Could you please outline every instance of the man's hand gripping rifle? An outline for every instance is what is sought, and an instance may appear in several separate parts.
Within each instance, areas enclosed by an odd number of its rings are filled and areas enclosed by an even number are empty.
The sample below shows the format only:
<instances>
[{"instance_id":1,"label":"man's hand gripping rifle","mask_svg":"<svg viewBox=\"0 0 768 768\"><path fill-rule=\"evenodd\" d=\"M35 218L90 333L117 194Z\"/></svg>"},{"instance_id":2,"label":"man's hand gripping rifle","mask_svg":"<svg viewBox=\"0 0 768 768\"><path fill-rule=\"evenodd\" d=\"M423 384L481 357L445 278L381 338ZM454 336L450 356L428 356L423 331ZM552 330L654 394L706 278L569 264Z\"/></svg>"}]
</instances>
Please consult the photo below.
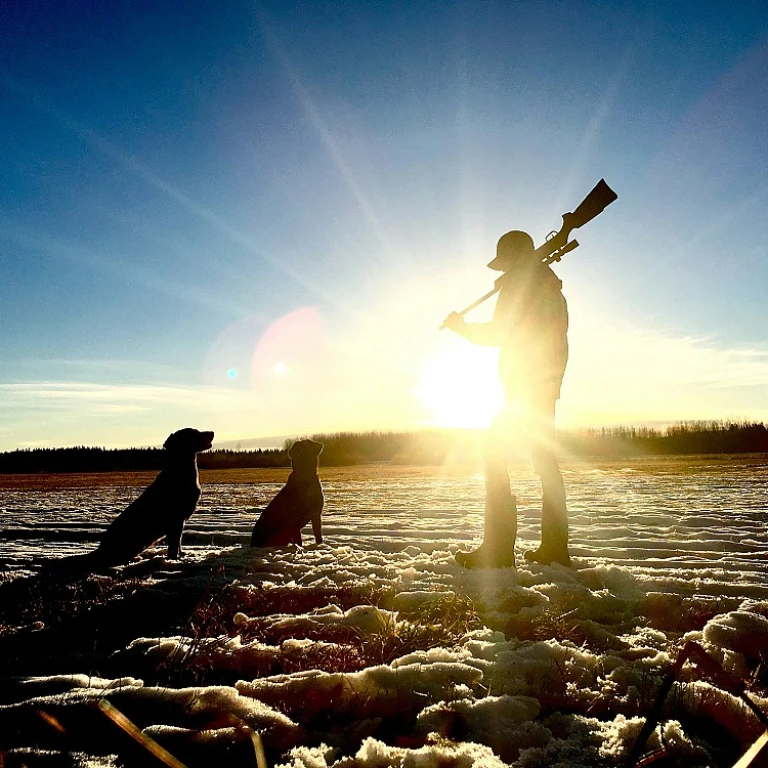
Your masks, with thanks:
<instances>
[{"instance_id":1,"label":"man's hand gripping rifle","mask_svg":"<svg viewBox=\"0 0 768 768\"><path fill-rule=\"evenodd\" d=\"M602 178L575 210L562 215L563 222L559 231L550 233L547 237L545 243L534 251L535 256L540 260L543 265L548 265L561 259L563 255L575 249L579 244L577 240L567 241L571 231L582 226L597 216L610 204L617 199L617 195ZM506 274L506 273L496 280L492 290L457 314L463 316L495 294L500 290ZM440 330L446 327L445 323Z\"/></svg>"}]
</instances>

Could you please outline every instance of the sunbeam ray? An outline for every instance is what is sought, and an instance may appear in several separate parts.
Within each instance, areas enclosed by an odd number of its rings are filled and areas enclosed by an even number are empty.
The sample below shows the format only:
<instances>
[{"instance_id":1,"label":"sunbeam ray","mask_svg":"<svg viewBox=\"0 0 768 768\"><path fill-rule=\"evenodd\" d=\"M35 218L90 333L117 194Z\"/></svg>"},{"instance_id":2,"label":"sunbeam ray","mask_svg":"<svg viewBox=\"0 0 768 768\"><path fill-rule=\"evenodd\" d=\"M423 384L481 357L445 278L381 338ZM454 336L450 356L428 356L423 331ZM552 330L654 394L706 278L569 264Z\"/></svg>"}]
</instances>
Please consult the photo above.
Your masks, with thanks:
<instances>
[{"instance_id":1,"label":"sunbeam ray","mask_svg":"<svg viewBox=\"0 0 768 768\"><path fill-rule=\"evenodd\" d=\"M325 300L331 298L304 278L299 271L290 267L287 263L256 247L251 239L230 225L218 216L154 173L137 160L128 156L85 124L68 114L49 101L43 99L28 87L6 73L0 73L1 78L5 85L24 98L38 110L55 119L93 147L154 188L159 190L183 208L214 228L233 242L241 246L252 255L267 262L271 267L284 274L304 289Z\"/></svg>"},{"instance_id":2,"label":"sunbeam ray","mask_svg":"<svg viewBox=\"0 0 768 768\"><path fill-rule=\"evenodd\" d=\"M255 15L269 49L280 64L293 91L314 128L324 147L335 164L343 181L355 199L360 209L368 221L382 246L388 251L392 251L392 244L384 226L380 220L361 183L356 179L339 146L322 115L315 101L303 84L297 69L293 64L286 50L286 45L281 42L275 26L267 17L265 11L254 4Z\"/></svg>"},{"instance_id":3,"label":"sunbeam ray","mask_svg":"<svg viewBox=\"0 0 768 768\"><path fill-rule=\"evenodd\" d=\"M0 235L20 246L60 259L64 259L113 278L123 279L158 293L188 301L200 306L209 308L225 315L230 315L234 313L243 314L253 311L251 307L234 303L229 299L218 301L206 290L196 289L192 285L177 279L171 282L153 268L146 268L124 258L116 258L104 252L95 254L88 248L80 244L71 243L60 237L53 237L39 231L32 231L0 214Z\"/></svg>"}]
</instances>

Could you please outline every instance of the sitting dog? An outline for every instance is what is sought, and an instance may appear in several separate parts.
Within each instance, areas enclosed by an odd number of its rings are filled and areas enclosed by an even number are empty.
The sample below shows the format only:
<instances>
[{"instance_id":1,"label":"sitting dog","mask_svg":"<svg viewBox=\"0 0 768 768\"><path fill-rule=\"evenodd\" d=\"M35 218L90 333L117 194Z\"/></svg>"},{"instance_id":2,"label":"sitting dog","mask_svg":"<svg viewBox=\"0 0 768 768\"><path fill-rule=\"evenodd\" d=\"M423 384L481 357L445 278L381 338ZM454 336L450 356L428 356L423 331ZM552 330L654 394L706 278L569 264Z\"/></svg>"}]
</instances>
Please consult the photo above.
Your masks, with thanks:
<instances>
[{"instance_id":1,"label":"sitting dog","mask_svg":"<svg viewBox=\"0 0 768 768\"><path fill-rule=\"evenodd\" d=\"M202 432L192 428L186 428L170 434L163 446L167 454L166 465L153 482L110 524L98 548L84 557L98 567L126 564L145 549L164 538L167 545L167 555L169 559L178 559L181 555L181 540L184 524L195 510L201 493L197 464L197 454L211 448L214 435L212 431Z\"/></svg>"},{"instance_id":2,"label":"sitting dog","mask_svg":"<svg viewBox=\"0 0 768 768\"><path fill-rule=\"evenodd\" d=\"M292 465L292 471L285 485L262 512L254 527L250 547L282 546L293 543L302 545L301 530L311 520L316 543L322 543L321 516L324 504L323 490L317 474L318 458L323 449L323 444L306 438L295 442L289 451Z\"/></svg>"}]
</instances>

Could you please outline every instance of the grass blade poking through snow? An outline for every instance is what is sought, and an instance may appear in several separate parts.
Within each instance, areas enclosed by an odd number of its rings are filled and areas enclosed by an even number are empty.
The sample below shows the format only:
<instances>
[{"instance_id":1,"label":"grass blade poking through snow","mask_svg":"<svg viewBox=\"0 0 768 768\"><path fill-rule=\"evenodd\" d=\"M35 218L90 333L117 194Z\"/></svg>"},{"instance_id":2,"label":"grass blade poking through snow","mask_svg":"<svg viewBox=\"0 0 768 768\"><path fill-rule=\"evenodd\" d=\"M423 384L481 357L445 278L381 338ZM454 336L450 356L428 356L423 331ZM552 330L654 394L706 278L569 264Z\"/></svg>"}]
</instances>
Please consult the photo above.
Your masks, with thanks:
<instances>
[{"instance_id":1,"label":"grass blade poking through snow","mask_svg":"<svg viewBox=\"0 0 768 768\"><path fill-rule=\"evenodd\" d=\"M142 732L137 726L105 699L101 699L98 703L99 709L127 734L155 757L170 768L186 768L186 766L177 759L153 739Z\"/></svg>"}]
</instances>

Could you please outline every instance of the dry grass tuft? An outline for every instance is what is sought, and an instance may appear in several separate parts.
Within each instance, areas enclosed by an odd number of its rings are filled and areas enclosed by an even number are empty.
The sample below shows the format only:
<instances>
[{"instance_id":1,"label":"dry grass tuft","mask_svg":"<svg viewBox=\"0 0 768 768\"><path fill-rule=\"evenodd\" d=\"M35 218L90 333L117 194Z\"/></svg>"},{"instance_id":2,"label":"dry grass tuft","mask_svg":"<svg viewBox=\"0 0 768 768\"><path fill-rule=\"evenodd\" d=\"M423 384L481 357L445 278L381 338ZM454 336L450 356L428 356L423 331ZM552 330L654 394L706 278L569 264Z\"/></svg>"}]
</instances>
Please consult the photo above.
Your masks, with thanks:
<instances>
[{"instance_id":1,"label":"dry grass tuft","mask_svg":"<svg viewBox=\"0 0 768 768\"><path fill-rule=\"evenodd\" d=\"M13 580L0 585L0 637L14 633L21 627L35 624L48 627L57 627L70 622L100 606L118 600L124 599L138 591L144 585L141 579L94 575L74 579L50 574L41 574L34 577Z\"/></svg>"},{"instance_id":2,"label":"dry grass tuft","mask_svg":"<svg viewBox=\"0 0 768 768\"><path fill-rule=\"evenodd\" d=\"M383 631L363 638L362 643L365 656L372 664L387 664L402 656L417 650L427 650L437 647L450 647L456 645L470 632L483 626L472 600L465 595L452 595L431 602L417 612L403 612L399 614L400 621L388 621Z\"/></svg>"},{"instance_id":3,"label":"dry grass tuft","mask_svg":"<svg viewBox=\"0 0 768 768\"><path fill-rule=\"evenodd\" d=\"M460 595L434 600L421 611L400 614L397 619L389 618L379 632L365 633L352 626L314 623L310 621L276 626L273 614L303 615L314 609L334 604L345 610L360 605L390 604L391 590L284 588L245 588L229 585L220 589L207 591L196 607L185 630L193 641L162 664L158 671L176 683L197 684L226 681L227 673L217 668L217 655L231 638L239 636L243 645L255 641L280 649L275 652L264 651L255 662L251 657L250 675L261 676L314 669L329 672L355 672L374 665L384 664L413 651L456 645L469 631L480 628L481 621L470 599ZM234 623L234 615L241 611L250 617L246 625ZM298 640L314 641L301 647L285 641Z\"/></svg>"}]
</instances>

